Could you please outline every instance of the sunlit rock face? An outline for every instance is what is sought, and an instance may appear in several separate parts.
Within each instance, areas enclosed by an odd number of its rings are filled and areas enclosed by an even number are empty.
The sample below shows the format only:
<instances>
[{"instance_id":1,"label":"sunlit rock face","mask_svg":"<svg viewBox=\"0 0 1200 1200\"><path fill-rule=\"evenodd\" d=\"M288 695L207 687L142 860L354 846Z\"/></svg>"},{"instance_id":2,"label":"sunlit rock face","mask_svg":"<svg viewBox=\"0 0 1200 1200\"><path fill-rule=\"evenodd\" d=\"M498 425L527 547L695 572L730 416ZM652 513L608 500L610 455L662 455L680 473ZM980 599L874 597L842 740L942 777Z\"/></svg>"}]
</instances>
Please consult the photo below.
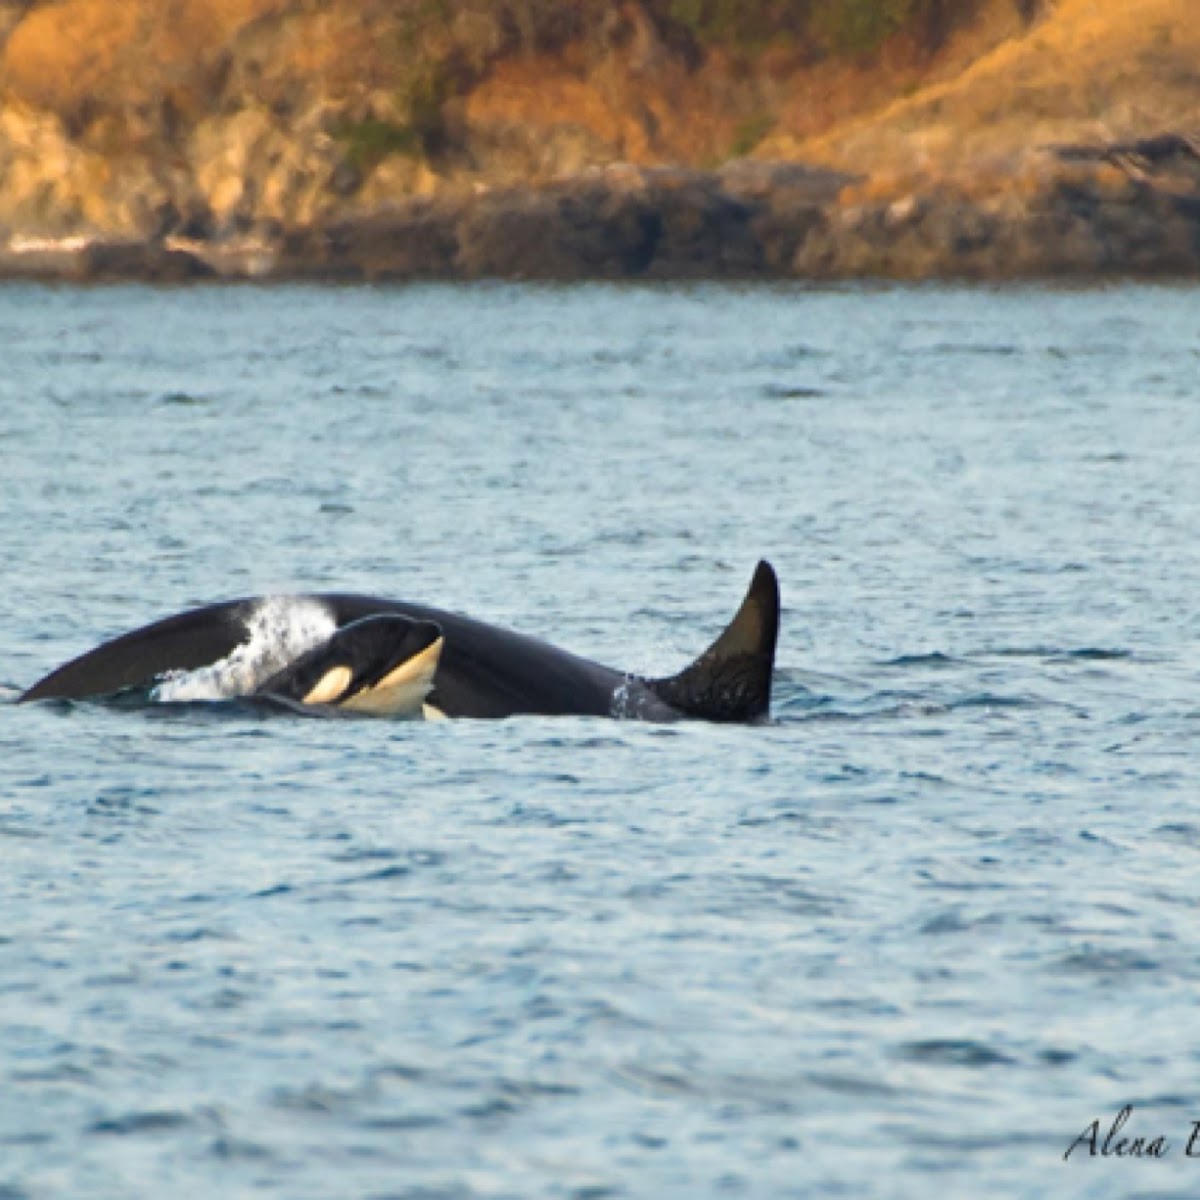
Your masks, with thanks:
<instances>
[{"instance_id":1,"label":"sunlit rock face","mask_svg":"<svg viewBox=\"0 0 1200 1200\"><path fill-rule=\"evenodd\" d=\"M1191 64L1200 53L1200 30L1184 0L1145 0L1155 19L1076 0L1041 6L1010 0L973 0L932 43L906 28L867 54L839 56L815 40L821 27L770 38L685 24L680 6L646 0L618 4L486 3L482 0L179 0L0 0L0 272L181 278L204 274L387 278L994 277L1071 274L1178 274L1196 271L1200 231L1200 157L1185 138L1168 153L1152 139L1184 132L1197 99Z\"/></svg>"}]
</instances>

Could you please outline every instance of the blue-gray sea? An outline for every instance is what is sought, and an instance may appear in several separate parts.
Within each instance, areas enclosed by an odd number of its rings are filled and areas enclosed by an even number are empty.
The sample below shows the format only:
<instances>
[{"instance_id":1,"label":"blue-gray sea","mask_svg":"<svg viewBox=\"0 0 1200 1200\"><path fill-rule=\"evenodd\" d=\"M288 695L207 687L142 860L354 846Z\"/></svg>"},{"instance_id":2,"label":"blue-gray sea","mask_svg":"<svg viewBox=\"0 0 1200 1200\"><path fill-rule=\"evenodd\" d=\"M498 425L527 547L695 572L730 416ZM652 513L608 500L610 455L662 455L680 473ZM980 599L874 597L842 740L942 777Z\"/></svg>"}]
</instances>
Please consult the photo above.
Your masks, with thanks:
<instances>
[{"instance_id":1,"label":"blue-gray sea","mask_svg":"<svg viewBox=\"0 0 1200 1200\"><path fill-rule=\"evenodd\" d=\"M1103 290L577 286L75 288L5 285L0 295L0 1198L409 1197L1195 1197L1200 1163L1186 1154L1200 1086L1200 289L1128 285ZM351 589L462 610L631 671L672 672L704 648L732 614L760 556L777 566L785 599L772 722L755 727L522 718L493 722L269 719L212 705L15 704L21 688L102 639L192 605L246 594ZM1116 1155L1119 1138L1165 1138L1160 1159ZM1133 1110L1104 1155L1104 1138L1124 1105Z\"/></svg>"}]
</instances>

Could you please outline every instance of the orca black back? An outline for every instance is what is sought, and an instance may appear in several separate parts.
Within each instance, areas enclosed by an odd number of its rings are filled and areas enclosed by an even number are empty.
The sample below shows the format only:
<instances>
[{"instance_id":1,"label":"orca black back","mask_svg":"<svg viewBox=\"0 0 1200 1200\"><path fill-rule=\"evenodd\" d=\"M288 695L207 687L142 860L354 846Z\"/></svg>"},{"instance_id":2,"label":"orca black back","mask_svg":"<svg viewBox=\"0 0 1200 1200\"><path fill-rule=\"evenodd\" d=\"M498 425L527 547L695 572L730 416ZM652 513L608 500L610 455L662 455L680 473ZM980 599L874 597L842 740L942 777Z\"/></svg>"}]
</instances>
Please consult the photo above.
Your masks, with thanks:
<instances>
[{"instance_id":1,"label":"orca black back","mask_svg":"<svg viewBox=\"0 0 1200 1200\"><path fill-rule=\"evenodd\" d=\"M768 715L779 622L779 591L775 572L768 563L760 561L743 603L729 626L696 661L675 676L648 680L598 664L533 638L434 607L357 594L329 593L304 598L326 606L338 628L370 616L393 613L439 625L444 633L444 645L429 703L450 717L496 718L522 714L539 715L628 716L664 721L681 717L730 722L754 721ZM167 672L196 670L225 658L247 639L247 621L262 602L260 597L218 603L172 616L116 638L53 671L21 696L22 701L56 698L79 699L150 686Z\"/></svg>"}]
</instances>

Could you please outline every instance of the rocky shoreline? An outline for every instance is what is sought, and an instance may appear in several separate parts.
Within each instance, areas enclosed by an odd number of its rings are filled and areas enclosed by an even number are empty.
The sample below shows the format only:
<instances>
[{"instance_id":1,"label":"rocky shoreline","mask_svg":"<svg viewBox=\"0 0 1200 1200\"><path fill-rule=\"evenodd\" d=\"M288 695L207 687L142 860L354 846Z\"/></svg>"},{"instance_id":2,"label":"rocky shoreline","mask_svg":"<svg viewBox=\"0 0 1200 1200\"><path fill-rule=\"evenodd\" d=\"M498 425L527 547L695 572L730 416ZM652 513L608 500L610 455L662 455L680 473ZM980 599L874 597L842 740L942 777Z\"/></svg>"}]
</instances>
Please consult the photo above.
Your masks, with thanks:
<instances>
[{"instance_id":1,"label":"rocky shoreline","mask_svg":"<svg viewBox=\"0 0 1200 1200\"><path fill-rule=\"evenodd\" d=\"M464 194L424 196L350 217L214 240L163 235L139 240L11 238L0 250L0 278L74 281L311 280L334 282L497 279L554 281L609 280L1092 279L1124 277L1190 278L1200 274L1200 150L1195 139L1166 133L1131 143L1050 147L1017 179L897 186L873 195L848 175L801 164L741 160L715 171L614 165L538 186L493 187Z\"/></svg>"}]
</instances>

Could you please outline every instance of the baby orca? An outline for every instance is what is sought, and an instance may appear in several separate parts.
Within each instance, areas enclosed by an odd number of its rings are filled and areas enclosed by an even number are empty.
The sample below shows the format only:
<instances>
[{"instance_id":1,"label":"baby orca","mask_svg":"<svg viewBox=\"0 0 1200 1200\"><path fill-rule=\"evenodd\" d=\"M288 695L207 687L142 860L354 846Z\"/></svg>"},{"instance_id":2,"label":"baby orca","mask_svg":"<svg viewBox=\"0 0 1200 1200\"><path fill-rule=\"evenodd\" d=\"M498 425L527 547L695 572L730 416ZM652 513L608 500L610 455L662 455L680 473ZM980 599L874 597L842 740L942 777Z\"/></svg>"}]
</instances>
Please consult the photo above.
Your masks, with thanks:
<instances>
[{"instance_id":1,"label":"baby orca","mask_svg":"<svg viewBox=\"0 0 1200 1200\"><path fill-rule=\"evenodd\" d=\"M431 691L445 641L437 624L391 613L358 619L337 630L329 639L300 656L262 684L254 693L257 697L307 705L326 705L356 713L377 716L421 716L425 699Z\"/></svg>"}]
</instances>

